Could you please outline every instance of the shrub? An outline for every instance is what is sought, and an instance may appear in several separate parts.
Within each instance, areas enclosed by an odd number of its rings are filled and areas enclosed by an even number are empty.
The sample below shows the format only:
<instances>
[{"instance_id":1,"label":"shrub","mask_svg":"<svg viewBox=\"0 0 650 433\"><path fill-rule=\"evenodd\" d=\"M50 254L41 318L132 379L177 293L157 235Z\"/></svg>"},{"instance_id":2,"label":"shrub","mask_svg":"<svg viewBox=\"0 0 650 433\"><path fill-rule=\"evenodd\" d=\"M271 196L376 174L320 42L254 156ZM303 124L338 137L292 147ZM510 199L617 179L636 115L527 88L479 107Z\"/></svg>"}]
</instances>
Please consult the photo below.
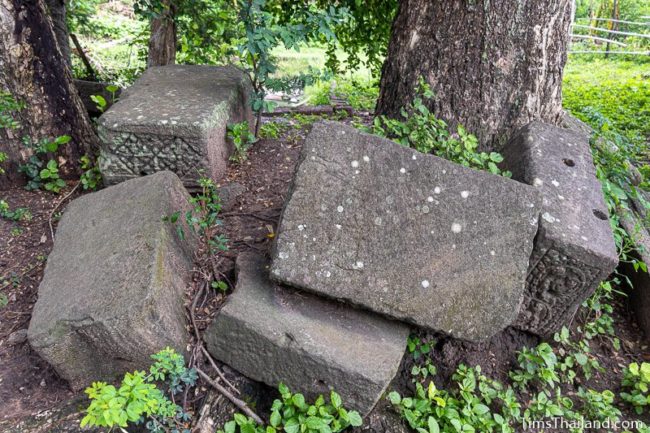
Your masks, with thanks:
<instances>
[{"instance_id":1,"label":"shrub","mask_svg":"<svg viewBox=\"0 0 650 433\"><path fill-rule=\"evenodd\" d=\"M85 391L91 401L81 422L81 426L126 428L131 424L144 424L150 433L161 433L171 431L189 433L188 422L190 418L181 408L169 399L156 383L165 383L171 396L180 393L186 387L193 386L197 378L196 371L185 367L184 358L169 347L151 356L155 361L151 366L148 374L143 371L136 371L132 373L126 373L119 387L102 382L95 382Z\"/></svg>"}]
</instances>

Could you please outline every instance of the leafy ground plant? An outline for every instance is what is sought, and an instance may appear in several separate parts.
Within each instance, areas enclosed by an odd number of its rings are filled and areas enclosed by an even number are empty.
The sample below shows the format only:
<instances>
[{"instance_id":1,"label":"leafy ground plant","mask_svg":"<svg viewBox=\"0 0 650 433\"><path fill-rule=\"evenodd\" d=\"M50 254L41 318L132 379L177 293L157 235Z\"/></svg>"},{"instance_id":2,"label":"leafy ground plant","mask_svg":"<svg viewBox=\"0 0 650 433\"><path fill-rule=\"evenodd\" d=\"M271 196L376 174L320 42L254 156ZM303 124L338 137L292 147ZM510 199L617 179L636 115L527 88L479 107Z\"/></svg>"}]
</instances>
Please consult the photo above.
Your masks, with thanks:
<instances>
[{"instance_id":1,"label":"leafy ground plant","mask_svg":"<svg viewBox=\"0 0 650 433\"><path fill-rule=\"evenodd\" d=\"M25 220L31 220L32 215L29 209L21 207L12 210L6 200L0 199L0 217L4 219L17 222Z\"/></svg>"},{"instance_id":2,"label":"leafy ground plant","mask_svg":"<svg viewBox=\"0 0 650 433\"><path fill-rule=\"evenodd\" d=\"M621 398L634 407L636 413L641 414L650 406L650 396L649 392L650 384L650 363L643 362L642 364L632 363L625 369L622 385L628 391L621 393Z\"/></svg>"},{"instance_id":3,"label":"leafy ground plant","mask_svg":"<svg viewBox=\"0 0 650 433\"><path fill-rule=\"evenodd\" d=\"M59 137L52 141L45 139L35 143L28 139L25 142L28 148L32 149L33 153L29 158L26 163L20 166L20 170L26 174L28 178L26 189L31 190L35 190L43 188L48 191L59 193L66 184L60 177L58 162L54 159L47 159L48 154L55 154L60 147L71 141L71 136L64 135Z\"/></svg>"},{"instance_id":4,"label":"leafy ground plant","mask_svg":"<svg viewBox=\"0 0 650 433\"><path fill-rule=\"evenodd\" d=\"M193 386L197 378L196 371L186 368L183 357L169 347L152 356L155 362L151 366L149 372L137 371L125 375L118 388L103 382L95 382L85 391L91 401L80 426L119 428L123 433L128 426L144 424L149 433L189 433L190 416L169 398L181 392L187 387ZM161 384L163 390L156 384Z\"/></svg>"},{"instance_id":5,"label":"leafy ground plant","mask_svg":"<svg viewBox=\"0 0 650 433\"><path fill-rule=\"evenodd\" d=\"M227 240L224 236L217 234L217 229L221 222L219 218L219 214L221 210L221 200L214 182L210 179L202 176L198 181L201 191L200 193L190 198L191 209L184 213L184 217L185 221L190 229L198 235L207 252L212 253L219 250L224 252L228 249L227 244ZM163 217L163 220L176 225L177 233L181 239L185 239L185 232L180 220L182 212L177 211L170 215Z\"/></svg>"},{"instance_id":6,"label":"leafy ground plant","mask_svg":"<svg viewBox=\"0 0 650 433\"><path fill-rule=\"evenodd\" d=\"M279 432L292 433L337 433L351 426L356 427L362 425L362 417L355 411L349 411L343 407L342 398L334 391L330 391L330 401L326 402L323 396L319 396L313 404L308 404L303 395L299 393L293 394L286 385L280 384L278 389L282 398L274 400L271 410L269 425L265 426L258 425L251 419L239 414L235 414L234 419L225 424L223 429L216 433L275 433Z\"/></svg>"},{"instance_id":7,"label":"leafy ground plant","mask_svg":"<svg viewBox=\"0 0 650 433\"><path fill-rule=\"evenodd\" d=\"M455 134L451 133L447 125L443 120L436 118L423 102L435 96L427 83L420 79L418 86L418 94L410 105L401 110L401 119L393 119L382 116L376 117L369 132L380 136L389 138L404 146L413 148L423 153L430 153L465 166L486 171L509 178L511 173L500 169L497 164L503 161L502 155L496 152L487 153L478 151L478 141L476 137L466 131L462 125L458 126Z\"/></svg>"},{"instance_id":8,"label":"leafy ground plant","mask_svg":"<svg viewBox=\"0 0 650 433\"><path fill-rule=\"evenodd\" d=\"M234 153L229 159L237 163L241 163L247 159L247 153L249 149L256 141L255 135L251 132L247 121L240 122L228 125L227 130L228 128L227 136L234 146Z\"/></svg>"},{"instance_id":9,"label":"leafy ground plant","mask_svg":"<svg viewBox=\"0 0 650 433\"><path fill-rule=\"evenodd\" d=\"M102 183L102 179L100 171L96 164L92 160L88 155L83 155L80 160L81 164L81 168L83 172L80 178L80 181L84 190L95 190L99 188Z\"/></svg>"}]
</instances>

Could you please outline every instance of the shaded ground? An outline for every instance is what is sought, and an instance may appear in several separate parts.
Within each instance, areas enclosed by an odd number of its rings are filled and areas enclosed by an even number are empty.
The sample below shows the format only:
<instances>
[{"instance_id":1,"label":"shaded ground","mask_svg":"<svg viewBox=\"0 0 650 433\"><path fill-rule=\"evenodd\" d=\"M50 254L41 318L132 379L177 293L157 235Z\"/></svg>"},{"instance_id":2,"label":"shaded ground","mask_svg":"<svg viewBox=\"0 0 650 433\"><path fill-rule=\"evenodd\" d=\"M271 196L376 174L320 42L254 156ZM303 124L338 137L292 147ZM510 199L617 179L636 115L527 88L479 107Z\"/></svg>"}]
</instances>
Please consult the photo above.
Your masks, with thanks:
<instances>
[{"instance_id":1,"label":"shaded ground","mask_svg":"<svg viewBox=\"0 0 650 433\"><path fill-rule=\"evenodd\" d=\"M0 192L0 198L6 198L12 207L28 207L32 214L32 220L16 223L0 219L0 292L8 298L8 304L0 308L0 400L2 404L0 432L61 432L76 431L80 418L79 411L86 405L82 394L73 394L49 366L32 351L27 343L8 344L9 335L27 327L47 257L52 247L49 223L50 215L63 196L40 192L28 192L17 188ZM223 254L219 270L232 287L234 259L241 251L252 250L264 253L270 248L280 214L308 126L303 119L291 122L281 138L261 140L251 148L249 159L239 166L231 165L220 185L238 184L243 186L241 195L230 199L222 215L224 233L229 239L230 250ZM437 379L439 387L447 387L451 375L458 364L481 365L485 375L504 381L514 365L515 351L526 345L533 346L538 343L537 338L509 329L485 344L471 345L431 335L421 335L424 340L437 340L431 357L439 372ZM587 384L598 390L607 389L618 391L622 368L632 360L650 360L649 348L641 339L641 335L623 298L619 298L615 307L615 326L621 342L621 351L614 351L608 339L599 340L594 354L606 370ZM381 402L362 430L376 432L392 432L405 431L398 417L393 415L387 403ZM210 323L225 298L223 294L211 291L200 298L195 312L198 328L203 329ZM275 394L269 388L255 384L226 367L226 374L244 393L261 399L260 415L266 413L264 407ZM190 401L199 408L206 398L213 400L212 411L218 427L234 410L225 400L210 394L206 388L198 387ZM409 374L414 360L408 354L404 359L401 370L391 387L405 394L414 388ZM573 324L574 329L582 323L579 317ZM52 217L55 225L58 209ZM288 122L284 118L270 120ZM568 389L569 395L576 390Z\"/></svg>"}]
</instances>

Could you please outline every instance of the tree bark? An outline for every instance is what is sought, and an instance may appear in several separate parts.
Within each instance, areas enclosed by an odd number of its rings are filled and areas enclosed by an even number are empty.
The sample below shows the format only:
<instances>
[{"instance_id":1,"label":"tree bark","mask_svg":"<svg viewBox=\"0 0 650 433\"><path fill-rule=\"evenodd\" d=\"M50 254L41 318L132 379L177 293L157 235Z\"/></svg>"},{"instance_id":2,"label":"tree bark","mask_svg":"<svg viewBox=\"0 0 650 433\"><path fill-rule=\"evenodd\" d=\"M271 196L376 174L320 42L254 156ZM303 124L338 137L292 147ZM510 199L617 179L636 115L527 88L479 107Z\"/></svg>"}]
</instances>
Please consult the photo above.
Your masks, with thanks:
<instances>
[{"instance_id":1,"label":"tree bark","mask_svg":"<svg viewBox=\"0 0 650 433\"><path fill-rule=\"evenodd\" d=\"M419 76L423 77L430 85L435 95L428 103L430 109L453 127L460 123L477 136L483 149L499 149L516 128L536 118L557 124L562 115L561 98L562 73L566 60L573 0L401 0L398 12L393 24L388 53L382 72L377 113L395 117L399 116L400 108L412 101Z\"/></svg>"},{"instance_id":2,"label":"tree bark","mask_svg":"<svg viewBox=\"0 0 650 433\"><path fill-rule=\"evenodd\" d=\"M8 155L8 161L3 164L7 174L0 177L0 183L5 184L23 179L17 168L29 157L29 151L22 142L22 137L29 137L33 142L43 139L52 139L67 134L73 139L58 152L62 175L78 174L80 157L98 148L98 140L86 111L73 84L71 72L61 54L54 31L43 0L0 0L0 91L8 92L18 101L24 103L25 107L13 116L21 125L18 130L0 130L0 150Z\"/></svg>"},{"instance_id":3,"label":"tree bark","mask_svg":"<svg viewBox=\"0 0 650 433\"><path fill-rule=\"evenodd\" d=\"M149 43L147 67L162 66L175 63L177 36L177 29L175 19L175 6L172 0L162 0L163 11L152 19L150 24L151 32Z\"/></svg>"},{"instance_id":4,"label":"tree bark","mask_svg":"<svg viewBox=\"0 0 650 433\"><path fill-rule=\"evenodd\" d=\"M69 67L72 68L71 57L71 51L68 28L66 18L66 9L65 0L46 0L46 4L53 26L59 48L64 59Z\"/></svg>"}]
</instances>

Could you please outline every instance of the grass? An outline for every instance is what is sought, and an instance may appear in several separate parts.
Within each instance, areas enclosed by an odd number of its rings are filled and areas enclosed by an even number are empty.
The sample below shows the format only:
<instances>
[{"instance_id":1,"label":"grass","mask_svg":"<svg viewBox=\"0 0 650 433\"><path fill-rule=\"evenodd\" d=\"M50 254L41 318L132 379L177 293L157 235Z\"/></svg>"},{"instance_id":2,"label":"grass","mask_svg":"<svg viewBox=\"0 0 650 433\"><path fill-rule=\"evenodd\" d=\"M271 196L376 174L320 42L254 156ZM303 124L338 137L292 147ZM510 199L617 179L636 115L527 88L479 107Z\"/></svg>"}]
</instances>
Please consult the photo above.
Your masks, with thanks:
<instances>
[{"instance_id":1,"label":"grass","mask_svg":"<svg viewBox=\"0 0 650 433\"><path fill-rule=\"evenodd\" d=\"M608 119L614 128L633 140L648 140L650 136L650 62L638 62L598 59L586 61L572 57L565 70L563 93L564 107L575 115L583 120L587 121L589 112L595 110Z\"/></svg>"}]
</instances>

